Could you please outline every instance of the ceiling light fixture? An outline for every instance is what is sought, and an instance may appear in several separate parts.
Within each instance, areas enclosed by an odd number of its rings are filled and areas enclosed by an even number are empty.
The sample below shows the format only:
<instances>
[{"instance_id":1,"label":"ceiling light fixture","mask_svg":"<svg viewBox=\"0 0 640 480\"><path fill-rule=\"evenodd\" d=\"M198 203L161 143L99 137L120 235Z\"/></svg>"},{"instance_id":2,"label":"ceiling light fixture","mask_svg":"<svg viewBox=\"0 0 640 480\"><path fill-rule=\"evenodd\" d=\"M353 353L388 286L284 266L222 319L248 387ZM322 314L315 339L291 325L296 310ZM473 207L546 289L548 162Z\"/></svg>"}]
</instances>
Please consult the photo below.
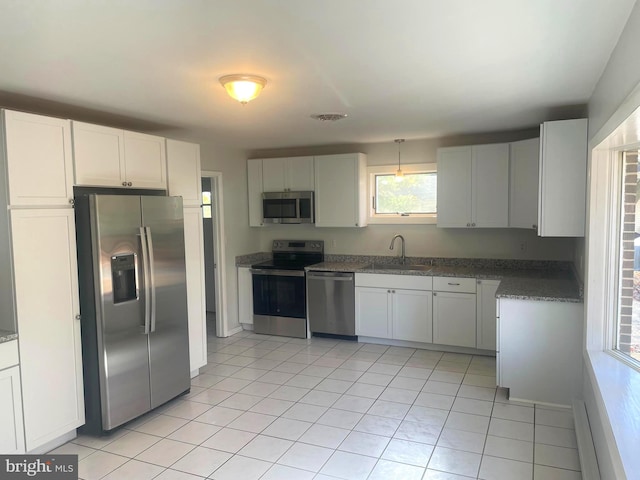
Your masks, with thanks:
<instances>
[{"instance_id":1,"label":"ceiling light fixture","mask_svg":"<svg viewBox=\"0 0 640 480\"><path fill-rule=\"evenodd\" d=\"M258 96L266 84L267 82L265 78L255 75L237 74L223 76L219 79L221 84L223 85L230 96L244 105Z\"/></svg>"},{"instance_id":2,"label":"ceiling light fixture","mask_svg":"<svg viewBox=\"0 0 640 480\"><path fill-rule=\"evenodd\" d=\"M401 169L400 152L400 145L406 140L402 139L395 139L394 142L398 144L398 168L395 175L396 179L401 179L404 175L404 174Z\"/></svg>"}]
</instances>

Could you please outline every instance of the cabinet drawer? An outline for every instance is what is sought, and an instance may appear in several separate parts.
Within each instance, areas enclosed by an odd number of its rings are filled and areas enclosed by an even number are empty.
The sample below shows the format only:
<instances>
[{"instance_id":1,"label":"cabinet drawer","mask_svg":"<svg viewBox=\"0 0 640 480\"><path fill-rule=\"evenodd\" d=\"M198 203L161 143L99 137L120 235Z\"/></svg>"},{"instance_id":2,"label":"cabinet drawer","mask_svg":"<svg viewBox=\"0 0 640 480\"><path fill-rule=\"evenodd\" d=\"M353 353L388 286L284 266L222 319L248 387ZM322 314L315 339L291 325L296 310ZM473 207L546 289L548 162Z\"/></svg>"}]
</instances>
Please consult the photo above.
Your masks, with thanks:
<instances>
[{"instance_id":1,"label":"cabinet drawer","mask_svg":"<svg viewBox=\"0 0 640 480\"><path fill-rule=\"evenodd\" d=\"M17 340L12 340L4 343L0 343L0 370L16 365L19 363Z\"/></svg>"},{"instance_id":2,"label":"cabinet drawer","mask_svg":"<svg viewBox=\"0 0 640 480\"><path fill-rule=\"evenodd\" d=\"M452 292L469 293L476 293L476 278L448 277L433 277L433 290L438 291Z\"/></svg>"},{"instance_id":3,"label":"cabinet drawer","mask_svg":"<svg viewBox=\"0 0 640 480\"><path fill-rule=\"evenodd\" d=\"M432 290L433 284L432 276L410 275L376 274L361 274L357 273L355 276L355 286L399 289L418 290Z\"/></svg>"}]
</instances>

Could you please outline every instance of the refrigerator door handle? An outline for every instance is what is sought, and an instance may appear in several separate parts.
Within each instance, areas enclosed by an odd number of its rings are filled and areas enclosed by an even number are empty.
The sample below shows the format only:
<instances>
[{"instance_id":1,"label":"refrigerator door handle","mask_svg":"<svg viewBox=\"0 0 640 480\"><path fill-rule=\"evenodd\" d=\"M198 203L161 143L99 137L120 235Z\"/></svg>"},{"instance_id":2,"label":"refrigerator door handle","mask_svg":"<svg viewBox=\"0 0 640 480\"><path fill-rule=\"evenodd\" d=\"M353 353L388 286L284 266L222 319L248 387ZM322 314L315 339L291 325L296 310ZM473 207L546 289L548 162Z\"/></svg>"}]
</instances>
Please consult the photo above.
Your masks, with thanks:
<instances>
[{"instance_id":1,"label":"refrigerator door handle","mask_svg":"<svg viewBox=\"0 0 640 480\"><path fill-rule=\"evenodd\" d=\"M143 268L144 282L144 296L145 302L144 325L144 334L150 334L151 305L150 299L151 297L151 291L149 267L149 257L147 241L146 227L140 227L140 231L141 247Z\"/></svg>"},{"instance_id":2,"label":"refrigerator door handle","mask_svg":"<svg viewBox=\"0 0 640 480\"><path fill-rule=\"evenodd\" d=\"M150 332L155 332L156 324L156 291L155 278L154 257L154 253L152 235L150 227L145 227L146 231L147 244L149 261L149 277L151 285L151 313L150 317L151 325Z\"/></svg>"}]
</instances>

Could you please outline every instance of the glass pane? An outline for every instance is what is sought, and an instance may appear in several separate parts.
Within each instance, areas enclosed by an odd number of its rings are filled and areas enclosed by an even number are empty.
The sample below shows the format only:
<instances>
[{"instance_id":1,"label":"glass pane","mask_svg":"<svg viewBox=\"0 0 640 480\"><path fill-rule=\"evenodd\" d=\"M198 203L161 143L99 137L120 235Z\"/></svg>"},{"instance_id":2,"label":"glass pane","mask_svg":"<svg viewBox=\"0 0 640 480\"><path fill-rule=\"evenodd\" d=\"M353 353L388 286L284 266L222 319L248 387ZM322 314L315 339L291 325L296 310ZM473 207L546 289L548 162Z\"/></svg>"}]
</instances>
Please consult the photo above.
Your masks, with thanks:
<instances>
[{"instance_id":1,"label":"glass pane","mask_svg":"<svg viewBox=\"0 0 640 480\"><path fill-rule=\"evenodd\" d=\"M400 213L413 214L419 214L436 213L437 199L437 173L409 173L397 179L394 174L376 175L375 179L376 197L376 214L396 214Z\"/></svg>"},{"instance_id":2,"label":"glass pane","mask_svg":"<svg viewBox=\"0 0 640 480\"><path fill-rule=\"evenodd\" d=\"M203 218L212 218L212 208L211 206L203 205Z\"/></svg>"},{"instance_id":3,"label":"glass pane","mask_svg":"<svg viewBox=\"0 0 640 480\"><path fill-rule=\"evenodd\" d=\"M211 201L211 192L209 191L203 191L202 194L202 203L206 205L209 204L209 206L212 202Z\"/></svg>"},{"instance_id":4,"label":"glass pane","mask_svg":"<svg viewBox=\"0 0 640 480\"><path fill-rule=\"evenodd\" d=\"M624 152L623 157L622 182L620 209L621 221L619 291L617 336L616 349L622 353L640 361L640 216L638 172L638 152Z\"/></svg>"}]
</instances>

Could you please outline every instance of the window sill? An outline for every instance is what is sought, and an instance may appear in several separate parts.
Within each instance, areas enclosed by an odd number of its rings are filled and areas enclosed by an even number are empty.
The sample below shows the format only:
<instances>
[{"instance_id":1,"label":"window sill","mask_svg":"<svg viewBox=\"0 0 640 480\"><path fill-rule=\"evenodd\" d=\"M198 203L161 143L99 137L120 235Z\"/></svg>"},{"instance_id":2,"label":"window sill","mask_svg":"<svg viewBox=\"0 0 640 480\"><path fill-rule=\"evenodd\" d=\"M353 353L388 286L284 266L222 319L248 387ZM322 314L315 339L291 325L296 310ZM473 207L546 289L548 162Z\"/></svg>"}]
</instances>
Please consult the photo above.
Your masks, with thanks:
<instances>
[{"instance_id":1,"label":"window sill","mask_svg":"<svg viewBox=\"0 0 640 480\"><path fill-rule=\"evenodd\" d=\"M628 478L632 478L640 469L640 458L637 451L637 442L640 437L640 372L605 352L599 351L587 351L585 357L586 368L596 393L601 415L608 420L614 438L607 442L617 448L621 464L617 466L623 469Z\"/></svg>"},{"instance_id":2,"label":"window sill","mask_svg":"<svg viewBox=\"0 0 640 480\"><path fill-rule=\"evenodd\" d=\"M437 224L437 217L426 217L404 216L382 217L373 217L369 216L368 219L368 225L389 224L399 225L406 224Z\"/></svg>"}]
</instances>

